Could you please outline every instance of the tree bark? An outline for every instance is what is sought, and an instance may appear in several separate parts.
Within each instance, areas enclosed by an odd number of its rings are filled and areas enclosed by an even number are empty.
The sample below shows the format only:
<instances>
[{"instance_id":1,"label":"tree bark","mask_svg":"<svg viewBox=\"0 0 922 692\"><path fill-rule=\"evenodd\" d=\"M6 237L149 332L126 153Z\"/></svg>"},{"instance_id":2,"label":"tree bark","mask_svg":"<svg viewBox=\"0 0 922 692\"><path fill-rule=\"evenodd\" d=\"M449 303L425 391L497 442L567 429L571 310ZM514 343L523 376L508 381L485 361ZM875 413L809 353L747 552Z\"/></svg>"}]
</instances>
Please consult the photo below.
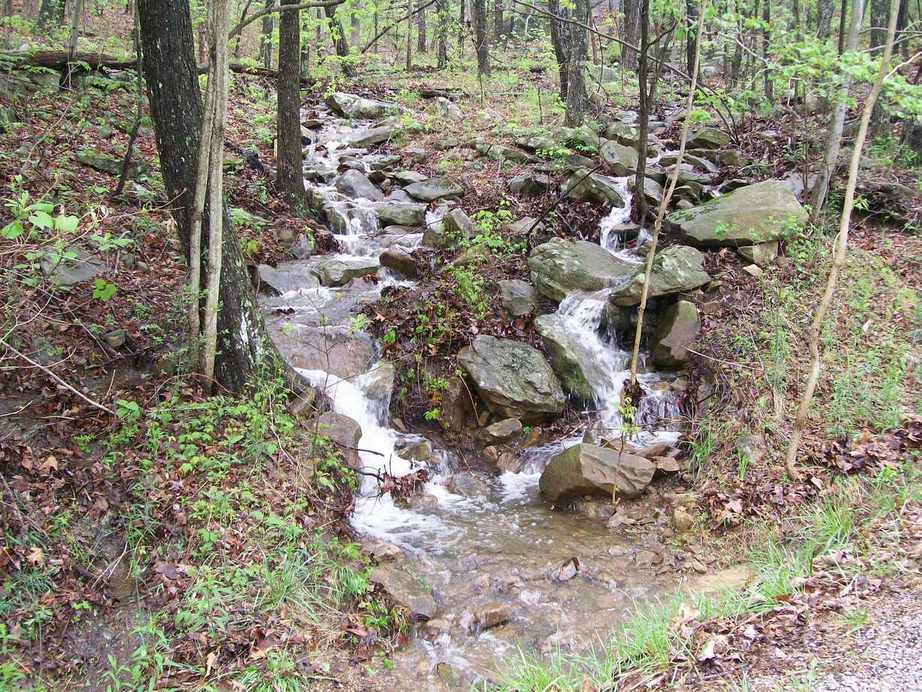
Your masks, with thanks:
<instances>
[{"instance_id":1,"label":"tree bark","mask_svg":"<svg viewBox=\"0 0 922 692\"><path fill-rule=\"evenodd\" d=\"M632 46L637 46L640 38L640 25L641 5L646 0L624 0L624 41ZM638 67L638 50L628 46L622 46L622 58L623 66L629 70L636 70Z\"/></svg>"},{"instance_id":2,"label":"tree bark","mask_svg":"<svg viewBox=\"0 0 922 692\"><path fill-rule=\"evenodd\" d=\"M686 67L688 74L694 77L692 72L697 53L697 33L692 28L697 24L698 14L698 7L694 0L686 0L686 22L688 31L686 37Z\"/></svg>"},{"instance_id":3,"label":"tree bark","mask_svg":"<svg viewBox=\"0 0 922 692\"><path fill-rule=\"evenodd\" d=\"M647 202L643 192L648 141L649 107L648 99L649 95L648 85L649 43L649 0L640 0L639 14L640 18L640 48L638 58L639 125L638 142L638 160L634 188L634 197L637 201L637 220L642 226L645 222L647 213Z\"/></svg>"},{"instance_id":4,"label":"tree bark","mask_svg":"<svg viewBox=\"0 0 922 692\"><path fill-rule=\"evenodd\" d=\"M428 46L426 8L427 0L418 0L417 29L417 52L425 55L428 51Z\"/></svg>"},{"instance_id":5,"label":"tree bark","mask_svg":"<svg viewBox=\"0 0 922 692\"><path fill-rule=\"evenodd\" d=\"M503 36L505 31L504 24L504 13L503 0L494 0L493 13L493 39L494 43L499 43Z\"/></svg>"},{"instance_id":6,"label":"tree bark","mask_svg":"<svg viewBox=\"0 0 922 692\"><path fill-rule=\"evenodd\" d=\"M37 22L37 27L40 32L46 33L63 24L65 15L65 0L42 0L39 11Z\"/></svg>"},{"instance_id":7,"label":"tree bark","mask_svg":"<svg viewBox=\"0 0 922 692\"><path fill-rule=\"evenodd\" d=\"M850 77L845 76L839 90L832 117L824 155L824 159L815 184L811 192L811 221L816 223L826 200L831 179L838 160L847 107L847 101L850 88ZM860 27L863 19L864 0L853 0L852 14L846 46L847 51L853 52L857 50Z\"/></svg>"},{"instance_id":8,"label":"tree bark","mask_svg":"<svg viewBox=\"0 0 922 692\"><path fill-rule=\"evenodd\" d=\"M189 257L192 207L198 150L203 118L189 6L187 0L145 0L139 4L144 69L165 188L184 253ZM278 355L266 332L226 206L217 209L207 209L206 217L213 213L223 214L224 232L221 245L222 269L219 294L218 337L215 377L220 384L232 390L240 390L252 372L262 363L275 367L279 362Z\"/></svg>"},{"instance_id":9,"label":"tree bark","mask_svg":"<svg viewBox=\"0 0 922 692\"><path fill-rule=\"evenodd\" d=\"M478 75L482 77L489 76L491 71L490 64L487 19L485 0L472 0L473 27L477 59Z\"/></svg>"},{"instance_id":10,"label":"tree bark","mask_svg":"<svg viewBox=\"0 0 922 692\"><path fill-rule=\"evenodd\" d=\"M769 55L769 51L771 30L771 0L763 0L763 12L762 17L763 21L762 38L762 57L766 64L764 68L764 91L766 100L771 104L773 101L773 86L772 75L767 65Z\"/></svg>"},{"instance_id":11,"label":"tree bark","mask_svg":"<svg viewBox=\"0 0 922 692\"><path fill-rule=\"evenodd\" d=\"M279 64L277 86L277 186L290 208L301 214L304 195L304 186L302 164L303 160L300 124L300 75L301 69L300 10L288 10L280 13L279 36Z\"/></svg>"},{"instance_id":12,"label":"tree bark","mask_svg":"<svg viewBox=\"0 0 922 692\"><path fill-rule=\"evenodd\" d=\"M331 37L333 39L335 51L341 60L341 68L345 76L351 78L355 76L355 68L348 62L349 52L349 48L345 33L342 24L336 15L337 6L329 6L323 8L326 16Z\"/></svg>"},{"instance_id":13,"label":"tree bark","mask_svg":"<svg viewBox=\"0 0 922 692\"><path fill-rule=\"evenodd\" d=\"M260 54L262 63L266 69L271 69L272 65L272 58L273 50L272 50L274 23L274 14L268 13L263 16L262 21L262 28L260 40ZM270 10L275 4L275 0L265 0L265 9Z\"/></svg>"},{"instance_id":14,"label":"tree bark","mask_svg":"<svg viewBox=\"0 0 922 692\"><path fill-rule=\"evenodd\" d=\"M565 126L572 127L582 125L589 107L589 100L585 85L585 75L588 56L587 34L584 28L575 23L565 25L568 47L567 53L567 90L566 97ZM590 0L575 0L573 12L575 21L585 25L589 22Z\"/></svg>"},{"instance_id":15,"label":"tree bark","mask_svg":"<svg viewBox=\"0 0 922 692\"><path fill-rule=\"evenodd\" d=\"M832 19L834 12L834 0L817 0L817 37L820 39L827 39L831 33Z\"/></svg>"},{"instance_id":16,"label":"tree bark","mask_svg":"<svg viewBox=\"0 0 922 692\"><path fill-rule=\"evenodd\" d=\"M557 17L562 18L569 14L569 10L561 10L559 0L548 0L548 9L552 16L549 18L551 39L558 68L559 82L559 97L562 102L566 102L568 90L568 47L564 33L568 30L568 26Z\"/></svg>"},{"instance_id":17,"label":"tree bark","mask_svg":"<svg viewBox=\"0 0 922 692\"><path fill-rule=\"evenodd\" d=\"M811 359L807 382L796 416L785 460L787 472L792 479L798 478L796 464L800 443L807 421L813 396L820 378L822 359L820 341L823 324L834 295L839 274L846 262L851 213L853 209L858 172L863 146L867 137L874 107L889 71L896 29L899 0L891 0L888 24L879 72L864 107L850 162L848 181L843 202L838 233L834 242L832 263L824 291L811 324L808 342Z\"/></svg>"},{"instance_id":18,"label":"tree bark","mask_svg":"<svg viewBox=\"0 0 922 692\"><path fill-rule=\"evenodd\" d=\"M436 39L437 43L437 65L438 69L445 69L448 65L448 33L450 18L450 13L449 0L437 0L437 35Z\"/></svg>"}]
</instances>

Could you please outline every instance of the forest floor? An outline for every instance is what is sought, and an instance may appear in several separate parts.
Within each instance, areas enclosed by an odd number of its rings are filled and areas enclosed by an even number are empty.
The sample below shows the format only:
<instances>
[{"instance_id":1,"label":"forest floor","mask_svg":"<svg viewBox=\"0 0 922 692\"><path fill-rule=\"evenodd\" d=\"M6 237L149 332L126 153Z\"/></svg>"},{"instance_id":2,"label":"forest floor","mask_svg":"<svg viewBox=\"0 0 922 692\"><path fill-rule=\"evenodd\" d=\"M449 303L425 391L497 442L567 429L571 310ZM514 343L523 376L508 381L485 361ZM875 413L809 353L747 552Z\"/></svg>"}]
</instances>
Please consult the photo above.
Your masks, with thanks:
<instances>
[{"instance_id":1,"label":"forest floor","mask_svg":"<svg viewBox=\"0 0 922 692\"><path fill-rule=\"evenodd\" d=\"M208 397L182 366L182 258L164 203L151 122L142 121L135 160L144 165L122 195L112 196L117 177L103 170L124 154L136 106L131 90L113 84L80 92L42 90L24 100L0 102L14 118L0 133L0 168L7 223L18 219L25 232L1 247L4 341L30 357L32 365L8 356L0 376L0 452L4 543L0 551L0 688L73 689L82 679L88 689L212 685L364 688L408 631L405 616L367 579L373 562L353 540L347 523L355 477L334 449L311 433L278 382L258 382L243 396ZM510 689L594 689L606 682L705 689L912 689L917 677L922 515L919 401L922 239L909 220L889 218L887 205L865 186L867 210L855 220L852 254L826 336L828 373L806 441L801 480L785 479L780 458L805 365L803 337L827 265L832 218L789 239L783 260L759 277L748 275L735 252L710 253L708 270L716 280L691 380L713 382L710 404L687 407L689 434L683 479L696 490L695 527L675 542L708 545L723 565L746 563L752 575L734 597L671 602L625 625L621 642L600 659L513 660L497 684ZM484 92L464 73L389 78L386 90L374 74L353 89L413 108L408 136L384 149L422 148L416 169L465 181L464 210L493 219L504 244L515 246L507 221L541 213L551 197L525 199L509 193L504 182L527 167L444 155L446 138L509 144L524 131L558 126L550 75L524 63L499 70ZM256 79L235 78L228 132L226 190L248 262L276 264L300 233L317 234L320 224L288 215L272 185L273 89ZM797 174L803 116L787 108L778 116L750 121L750 134L738 146L759 169L726 168L724 178ZM425 356L434 376L453 367L451 358L474 333L510 334L535 342L532 326L503 319L496 297L488 292L482 317L460 316ZM903 180L919 201L918 172L891 141L871 146L864 180ZM601 206L564 201L546 233L597 239ZM41 264L86 249L101 263L93 277L60 291ZM418 92L423 86L459 89L464 117L445 132L444 120ZM432 394L422 389L395 403L395 415L425 431ZM526 276L524 254L512 250L484 272L485 280ZM373 306L382 323L411 331L418 325L396 319L406 295ZM432 282L416 289L445 302L455 300L451 286ZM416 357L399 333L388 355L408 363ZM606 121L633 102L619 94L597 118ZM68 384L48 379L51 369Z\"/></svg>"}]
</instances>

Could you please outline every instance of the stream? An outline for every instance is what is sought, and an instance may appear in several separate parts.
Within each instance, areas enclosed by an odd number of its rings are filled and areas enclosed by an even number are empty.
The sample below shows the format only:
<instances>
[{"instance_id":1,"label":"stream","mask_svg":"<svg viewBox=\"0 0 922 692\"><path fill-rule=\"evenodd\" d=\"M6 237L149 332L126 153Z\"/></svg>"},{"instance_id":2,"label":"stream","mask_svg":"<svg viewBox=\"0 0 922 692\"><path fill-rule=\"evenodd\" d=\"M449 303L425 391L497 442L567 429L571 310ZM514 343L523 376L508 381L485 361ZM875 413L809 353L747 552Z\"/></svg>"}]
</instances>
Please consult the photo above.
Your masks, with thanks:
<instances>
[{"instance_id":1,"label":"stream","mask_svg":"<svg viewBox=\"0 0 922 692\"><path fill-rule=\"evenodd\" d=\"M424 689L452 688L493 677L501 659L523 652L583 650L601 643L629 609L674 587L674 577L658 574L648 555L659 539L654 531L627 533L607 527L606 518L556 511L538 496L538 477L551 455L582 440L582 431L572 437L524 450L520 472L499 474L488 465L434 445L427 463L431 476L421 496L404 505L379 492L375 478L364 476L355 504L352 526L368 545L388 547L393 558L381 565L387 587L422 616L407 645L390 657L393 665L375 677L383 688L407 689L422 684ZM400 477L421 465L400 455L424 438L391 428L387 414L394 367L378 361L379 347L368 336L355 331L353 317L358 306L376 300L384 286L411 283L377 264L378 255L393 244L411 250L421 244L423 228L383 228L376 211L382 204L412 202L398 184L377 200L345 196L332 181L337 172L348 166L367 175L397 162L349 142L361 141L375 124L360 120L345 120L321 111L305 151L306 186L314 205L324 207L341 254L317 256L285 263L267 273L278 295L260 297L268 325L284 355L313 384L326 389L336 412L353 418L361 428L359 462L367 473L382 469ZM596 412L586 414L587 423L620 430L619 395L627 374L629 353L600 330L606 293L570 294L553 316L580 344L586 362L592 362ZM646 373L641 381L651 392L639 414L648 430L645 441L674 442L678 437L671 419L678 413L667 373ZM643 260L607 230L627 221L631 201L626 178L611 178L627 203L602 220L602 247L640 264ZM323 285L315 278L332 266L338 271L346 268L356 276L341 286ZM426 211L426 224L436 224L449 206L438 204ZM656 512L655 498L635 502L649 514ZM377 282L362 276L377 273Z\"/></svg>"}]
</instances>

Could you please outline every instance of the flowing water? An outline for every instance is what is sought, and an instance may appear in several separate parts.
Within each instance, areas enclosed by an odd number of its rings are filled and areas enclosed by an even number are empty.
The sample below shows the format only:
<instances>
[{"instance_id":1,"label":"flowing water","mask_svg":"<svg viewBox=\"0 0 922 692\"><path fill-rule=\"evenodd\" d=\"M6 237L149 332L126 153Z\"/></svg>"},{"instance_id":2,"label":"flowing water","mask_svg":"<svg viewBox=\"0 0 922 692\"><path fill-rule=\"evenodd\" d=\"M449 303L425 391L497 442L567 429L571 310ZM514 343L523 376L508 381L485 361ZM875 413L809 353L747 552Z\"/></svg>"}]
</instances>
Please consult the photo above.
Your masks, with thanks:
<instances>
[{"instance_id":1,"label":"flowing water","mask_svg":"<svg viewBox=\"0 0 922 692\"><path fill-rule=\"evenodd\" d=\"M571 438L525 451L522 471L499 475L480 460L467 459L449 449L436 449L428 465L431 477L422 494L407 505L380 494L374 477L364 476L351 523L364 539L398 546L403 555L381 569L389 588L399 590L432 619L414 632L410 644L393 656L394 669L382 672L381 686L406 690L412 682L430 690L444 684L437 672L449 664L453 673L469 681L490 677L502 658L522 650L550 651L585 648L600 643L635 602L652 597L671 584L636 559L656 537L629 538L607 527L605 519L554 511L538 496L539 473L552 455L583 438L579 431ZM399 280L383 271L377 284L358 279L341 288L326 288L295 280L281 295L263 301L270 325L287 357L313 385L325 387L336 411L355 419L362 427L360 461L365 471L405 475L421 464L400 457L402 446L421 438L395 431L388 425L388 392L381 393L381 373L376 364L355 373L341 361L323 361L298 352L300 341L284 341L282 323L341 336L351 331L350 320L357 305L376 298L383 286ZM327 117L305 153L309 193L323 202L328 214L346 220L336 230L343 262L374 259L384 247L373 201L347 199L329 181L345 156L371 170L377 160L366 151L348 146L368 125ZM601 331L605 291L596 294L567 296L554 315L582 346L582 361L591 367L597 410L586 416L609 429L620 430L619 395L627 374L628 353ZM676 403L663 387L641 414L655 431L646 435L674 442L678 434L668 430ZM625 209L616 209L602 222L602 246L640 262L629 250L618 246L609 229L625 222L630 205L626 179L615 179L628 201ZM289 264L286 271L296 278L327 257ZM413 233L402 239L404 248L418 245L422 233ZM643 377L649 385L664 378L650 372ZM435 224L445 208L435 210L426 221ZM360 340L351 346L369 347Z\"/></svg>"}]
</instances>

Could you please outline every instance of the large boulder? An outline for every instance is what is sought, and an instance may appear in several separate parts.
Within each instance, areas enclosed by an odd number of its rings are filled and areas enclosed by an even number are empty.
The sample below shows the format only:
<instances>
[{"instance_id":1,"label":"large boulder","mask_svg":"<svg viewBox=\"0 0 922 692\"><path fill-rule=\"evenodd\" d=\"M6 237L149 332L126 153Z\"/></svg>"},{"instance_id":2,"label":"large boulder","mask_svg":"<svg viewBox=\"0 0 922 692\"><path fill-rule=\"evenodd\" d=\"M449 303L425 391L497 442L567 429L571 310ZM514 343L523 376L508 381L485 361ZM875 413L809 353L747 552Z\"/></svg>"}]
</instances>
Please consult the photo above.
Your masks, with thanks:
<instances>
[{"instance_id":1,"label":"large boulder","mask_svg":"<svg viewBox=\"0 0 922 692\"><path fill-rule=\"evenodd\" d=\"M550 501L555 503L585 495L604 495L610 497L614 495L630 498L639 496L651 482L655 469L654 464L645 458L589 444L582 443L566 449L550 459L539 480L540 493Z\"/></svg>"},{"instance_id":2,"label":"large boulder","mask_svg":"<svg viewBox=\"0 0 922 692\"><path fill-rule=\"evenodd\" d=\"M282 294L295 290L315 288L319 285L319 279L309 271L309 267L305 262L294 261L280 263L275 267L263 264L257 266L257 272L260 284L260 290L270 293Z\"/></svg>"},{"instance_id":3,"label":"large boulder","mask_svg":"<svg viewBox=\"0 0 922 692\"><path fill-rule=\"evenodd\" d=\"M419 275L419 267L417 262L413 255L398 247L393 247L386 250L380 254L379 259L380 265L388 268L409 279L417 279Z\"/></svg>"},{"instance_id":4,"label":"large boulder","mask_svg":"<svg viewBox=\"0 0 922 692\"><path fill-rule=\"evenodd\" d=\"M621 283L636 272L638 265L616 257L597 244L587 241L556 238L534 248L528 261L533 283L542 295L559 302L569 293L576 291L594 292Z\"/></svg>"},{"instance_id":5,"label":"large boulder","mask_svg":"<svg viewBox=\"0 0 922 692\"><path fill-rule=\"evenodd\" d=\"M491 411L500 416L528 421L538 420L562 411L566 399L558 379L542 354L531 346L520 342L488 336L477 336L471 344L460 351L458 360L464 370L473 382L479 394Z\"/></svg>"},{"instance_id":6,"label":"large boulder","mask_svg":"<svg viewBox=\"0 0 922 692\"><path fill-rule=\"evenodd\" d=\"M509 180L509 187L511 192L525 196L537 196L545 193L554 187L554 181L552 177L546 174L530 172L525 172Z\"/></svg>"},{"instance_id":7,"label":"large boulder","mask_svg":"<svg viewBox=\"0 0 922 692\"><path fill-rule=\"evenodd\" d=\"M807 212L784 181L769 180L740 188L730 193L693 208L672 213L667 218L668 225L693 243L711 247L753 245L779 240L788 224L806 222Z\"/></svg>"},{"instance_id":8,"label":"large boulder","mask_svg":"<svg viewBox=\"0 0 922 692\"><path fill-rule=\"evenodd\" d=\"M384 195L365 175L358 171L353 169L349 169L336 179L335 184L337 190L350 198L362 198L374 201L384 201Z\"/></svg>"},{"instance_id":9,"label":"large boulder","mask_svg":"<svg viewBox=\"0 0 922 692\"><path fill-rule=\"evenodd\" d=\"M617 183L609 177L596 173L588 173L584 168L574 172L566 181L563 186L563 190L569 190L568 196L575 201L585 201L611 205L617 207L624 207L625 203Z\"/></svg>"},{"instance_id":10,"label":"large boulder","mask_svg":"<svg viewBox=\"0 0 922 692\"><path fill-rule=\"evenodd\" d=\"M534 322L536 329L541 336L553 369L557 375L565 391L584 402L592 402L596 391L603 386L609 377L600 361L598 353L587 347L581 334L568 328L556 314L538 316Z\"/></svg>"},{"instance_id":11,"label":"large boulder","mask_svg":"<svg viewBox=\"0 0 922 692\"><path fill-rule=\"evenodd\" d=\"M377 127L362 129L357 129L347 137L347 142L353 146L358 147L368 147L388 141L397 135L401 131L398 126L385 124Z\"/></svg>"},{"instance_id":12,"label":"large boulder","mask_svg":"<svg viewBox=\"0 0 922 692\"><path fill-rule=\"evenodd\" d=\"M727 147L730 143L730 136L718 128L706 127L697 131L690 136L687 142L687 149L721 149Z\"/></svg>"},{"instance_id":13,"label":"large boulder","mask_svg":"<svg viewBox=\"0 0 922 692\"><path fill-rule=\"evenodd\" d=\"M268 326L270 335L287 363L297 369L326 372L337 378L357 378L367 371L375 357L375 348L372 340L368 335L356 332L345 326L313 326L281 321L269 321ZM323 386L324 382L319 382L317 386Z\"/></svg>"},{"instance_id":14,"label":"large boulder","mask_svg":"<svg viewBox=\"0 0 922 692\"><path fill-rule=\"evenodd\" d=\"M335 92L326 97L326 103L336 114L353 119L375 119L400 112L399 106L381 101L362 97L342 92Z\"/></svg>"},{"instance_id":15,"label":"large boulder","mask_svg":"<svg viewBox=\"0 0 922 692\"><path fill-rule=\"evenodd\" d=\"M655 364L661 367L672 368L679 367L688 360L688 349L696 337L700 329L700 322L697 307L689 301L680 300L666 309L659 317L658 324L653 336L651 353Z\"/></svg>"},{"instance_id":16,"label":"large boulder","mask_svg":"<svg viewBox=\"0 0 922 692\"><path fill-rule=\"evenodd\" d=\"M627 146L616 141L607 141L601 148L600 153L602 158L611 174L617 176L626 176L632 174L636 171L638 163L638 154L636 150L633 146Z\"/></svg>"},{"instance_id":17,"label":"large boulder","mask_svg":"<svg viewBox=\"0 0 922 692\"><path fill-rule=\"evenodd\" d=\"M712 279L703 268L704 258L703 254L690 246L674 245L657 254L653 262L648 293L648 298L652 298L690 291L707 283ZM613 291L608 299L614 304L620 306L629 306L639 304L642 292L644 279L644 268L641 268L631 280Z\"/></svg>"},{"instance_id":18,"label":"large boulder","mask_svg":"<svg viewBox=\"0 0 922 692\"><path fill-rule=\"evenodd\" d=\"M347 416L330 411L321 414L307 423L307 429L312 433L329 439L334 445L340 449L347 465L354 467L358 466L358 445L362 435L362 429L358 422Z\"/></svg>"},{"instance_id":19,"label":"large boulder","mask_svg":"<svg viewBox=\"0 0 922 692\"><path fill-rule=\"evenodd\" d=\"M447 198L457 198L462 196L464 192L464 187L445 177L433 177L421 182L410 184L403 189L413 198L426 202L430 202Z\"/></svg>"},{"instance_id":20,"label":"large boulder","mask_svg":"<svg viewBox=\"0 0 922 692\"><path fill-rule=\"evenodd\" d=\"M333 257L324 259L311 268L323 286L334 287L343 286L355 278L377 273L379 266L377 259L367 258L344 258Z\"/></svg>"},{"instance_id":21,"label":"large boulder","mask_svg":"<svg viewBox=\"0 0 922 692\"><path fill-rule=\"evenodd\" d=\"M386 226L391 225L411 227L422 226L425 222L425 205L413 203L391 202L386 202L376 207L377 213L382 225Z\"/></svg>"},{"instance_id":22,"label":"large boulder","mask_svg":"<svg viewBox=\"0 0 922 692\"><path fill-rule=\"evenodd\" d=\"M501 303L507 312L513 317L521 317L529 315L535 311L538 296L534 287L527 282L516 279L498 281Z\"/></svg>"}]
</instances>

